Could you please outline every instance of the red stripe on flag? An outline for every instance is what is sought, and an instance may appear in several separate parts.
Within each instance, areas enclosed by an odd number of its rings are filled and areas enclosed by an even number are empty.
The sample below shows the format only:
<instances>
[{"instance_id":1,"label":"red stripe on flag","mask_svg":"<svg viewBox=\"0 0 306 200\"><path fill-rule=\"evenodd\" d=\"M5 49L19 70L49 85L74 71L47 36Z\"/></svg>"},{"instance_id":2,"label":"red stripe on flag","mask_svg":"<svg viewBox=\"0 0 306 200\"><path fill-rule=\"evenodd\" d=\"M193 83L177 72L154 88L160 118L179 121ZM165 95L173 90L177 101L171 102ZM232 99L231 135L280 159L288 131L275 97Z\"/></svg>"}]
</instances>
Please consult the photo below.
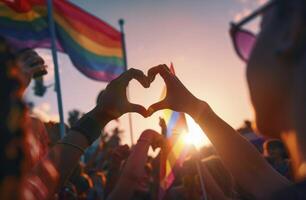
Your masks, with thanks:
<instances>
[{"instance_id":1,"label":"red stripe on flag","mask_svg":"<svg viewBox=\"0 0 306 200\"><path fill-rule=\"evenodd\" d=\"M17 12L23 13L26 12L30 11L34 5L42 5L46 3L42 0L1 0L1 2L3 2L11 8Z\"/></svg>"}]
</instances>

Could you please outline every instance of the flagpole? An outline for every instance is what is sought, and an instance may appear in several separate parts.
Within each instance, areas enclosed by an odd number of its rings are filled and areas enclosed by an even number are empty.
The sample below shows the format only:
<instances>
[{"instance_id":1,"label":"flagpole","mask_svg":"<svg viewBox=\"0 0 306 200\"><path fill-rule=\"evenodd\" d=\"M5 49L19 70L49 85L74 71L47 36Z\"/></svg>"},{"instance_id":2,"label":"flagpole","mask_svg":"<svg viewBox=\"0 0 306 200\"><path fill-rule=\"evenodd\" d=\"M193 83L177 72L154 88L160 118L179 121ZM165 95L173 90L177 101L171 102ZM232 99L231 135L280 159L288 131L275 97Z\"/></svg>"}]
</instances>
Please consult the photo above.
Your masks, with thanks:
<instances>
[{"instance_id":1,"label":"flagpole","mask_svg":"<svg viewBox=\"0 0 306 200\"><path fill-rule=\"evenodd\" d=\"M54 65L55 79L55 90L57 94L58 109L60 120L60 130L61 138L63 138L65 134L64 116L63 111L62 96L61 91L60 78L59 71L57 54L56 43L56 37L54 21L53 16L53 1L51 0L47 0L48 17L49 29L51 40L51 44L52 56Z\"/></svg>"},{"instance_id":2,"label":"flagpole","mask_svg":"<svg viewBox=\"0 0 306 200\"><path fill-rule=\"evenodd\" d=\"M119 23L121 34L122 45L123 51L123 60L125 71L129 70L128 69L127 61L126 46L125 41L124 24L124 20L120 18ZM131 146L135 145L134 144L133 130L132 117L131 113L129 111L128 115L129 125L130 132ZM127 98L130 99L129 91L129 87L127 87Z\"/></svg>"}]
</instances>

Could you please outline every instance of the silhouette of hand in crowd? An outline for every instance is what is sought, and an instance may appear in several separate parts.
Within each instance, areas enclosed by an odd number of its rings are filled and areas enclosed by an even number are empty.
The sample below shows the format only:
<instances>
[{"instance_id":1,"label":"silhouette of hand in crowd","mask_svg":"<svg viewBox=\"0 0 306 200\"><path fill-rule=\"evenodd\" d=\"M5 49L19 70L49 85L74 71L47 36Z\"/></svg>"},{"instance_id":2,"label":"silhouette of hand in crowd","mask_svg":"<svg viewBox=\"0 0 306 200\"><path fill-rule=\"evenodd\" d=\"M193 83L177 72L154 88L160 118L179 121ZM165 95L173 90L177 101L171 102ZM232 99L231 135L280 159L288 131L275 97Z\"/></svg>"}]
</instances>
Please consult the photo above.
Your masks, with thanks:
<instances>
[{"instance_id":1,"label":"silhouette of hand in crowd","mask_svg":"<svg viewBox=\"0 0 306 200\"><path fill-rule=\"evenodd\" d=\"M159 117L159 126L161 127L161 131L162 135L166 136L167 134L167 127L165 119L161 117Z\"/></svg>"},{"instance_id":2,"label":"silhouette of hand in crowd","mask_svg":"<svg viewBox=\"0 0 306 200\"><path fill-rule=\"evenodd\" d=\"M144 131L143 132L140 137L139 140L149 141L151 146L152 146L153 150L155 150L157 148L162 148L165 143L165 139L162 135L155 131L150 129L148 129Z\"/></svg>"},{"instance_id":3,"label":"silhouette of hand in crowd","mask_svg":"<svg viewBox=\"0 0 306 200\"><path fill-rule=\"evenodd\" d=\"M42 57L38 55L39 54L35 51L31 49L27 49L18 53L17 54L15 58L16 63L21 70L22 74L22 76L21 78L23 82L26 87L30 84L31 79L36 75L38 74L42 75L47 73L46 70L47 66L46 66L44 61Z\"/></svg>"},{"instance_id":4,"label":"silhouette of hand in crowd","mask_svg":"<svg viewBox=\"0 0 306 200\"><path fill-rule=\"evenodd\" d=\"M163 79L166 85L167 90L166 97L162 100L150 106L148 110L148 116L152 115L155 112L159 110L166 109L171 109L175 111L188 113L188 114L192 115L192 114L197 112L197 111L194 107L199 101L181 82L175 75L171 73L167 65L159 65L157 66L152 68L148 71L148 75L150 82L153 82L157 74L161 74L160 75Z\"/></svg>"},{"instance_id":5,"label":"silhouette of hand in crowd","mask_svg":"<svg viewBox=\"0 0 306 200\"><path fill-rule=\"evenodd\" d=\"M159 118L159 125L162 129L165 128L166 128L166 123L164 118L160 117Z\"/></svg>"},{"instance_id":6,"label":"silhouette of hand in crowd","mask_svg":"<svg viewBox=\"0 0 306 200\"><path fill-rule=\"evenodd\" d=\"M128 145L121 145L113 149L111 149L108 153L108 157L110 158L112 167L120 167L121 162L127 159L130 153L130 149Z\"/></svg>"},{"instance_id":7,"label":"silhouette of hand in crowd","mask_svg":"<svg viewBox=\"0 0 306 200\"><path fill-rule=\"evenodd\" d=\"M105 114L107 114L110 120L118 118L122 115L129 112L136 112L140 114L145 117L147 116L147 111L143 106L136 104L130 103L127 98L126 89L129 83L132 79L136 79L143 87L148 88L150 84L147 78L142 71L131 68L127 71L122 74L117 78L110 82L106 88L101 95L101 98L99 98L98 103L95 109L98 113L102 112Z\"/></svg>"}]
</instances>

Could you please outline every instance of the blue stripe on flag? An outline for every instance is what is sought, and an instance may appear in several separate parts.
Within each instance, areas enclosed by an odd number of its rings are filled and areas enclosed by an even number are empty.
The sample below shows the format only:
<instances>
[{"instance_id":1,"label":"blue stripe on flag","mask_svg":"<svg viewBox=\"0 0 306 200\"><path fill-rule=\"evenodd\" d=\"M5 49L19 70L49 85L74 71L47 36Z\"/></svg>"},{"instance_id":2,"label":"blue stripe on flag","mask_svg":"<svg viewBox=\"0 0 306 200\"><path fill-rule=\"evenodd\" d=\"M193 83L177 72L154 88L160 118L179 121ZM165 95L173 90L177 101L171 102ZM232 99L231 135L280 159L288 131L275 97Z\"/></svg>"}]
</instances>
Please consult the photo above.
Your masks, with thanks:
<instances>
[{"instance_id":1,"label":"blue stripe on flag","mask_svg":"<svg viewBox=\"0 0 306 200\"><path fill-rule=\"evenodd\" d=\"M170 137L171 136L173 132L173 128L174 128L179 118L180 113L179 112L175 112L173 111L171 115L170 119L167 125L167 137Z\"/></svg>"}]
</instances>

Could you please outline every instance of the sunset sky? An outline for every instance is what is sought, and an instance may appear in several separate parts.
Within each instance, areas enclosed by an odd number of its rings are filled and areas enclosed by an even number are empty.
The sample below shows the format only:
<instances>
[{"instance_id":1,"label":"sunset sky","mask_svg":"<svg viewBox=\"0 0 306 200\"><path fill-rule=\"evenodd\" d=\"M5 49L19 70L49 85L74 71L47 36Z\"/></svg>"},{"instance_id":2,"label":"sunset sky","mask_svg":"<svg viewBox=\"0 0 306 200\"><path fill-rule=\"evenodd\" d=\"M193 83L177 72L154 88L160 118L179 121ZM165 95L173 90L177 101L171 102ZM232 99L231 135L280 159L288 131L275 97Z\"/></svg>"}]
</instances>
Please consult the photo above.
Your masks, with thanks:
<instances>
[{"instance_id":1,"label":"sunset sky","mask_svg":"<svg viewBox=\"0 0 306 200\"><path fill-rule=\"evenodd\" d=\"M236 128L242 125L245 119L253 119L252 108L250 104L245 75L245 64L235 55L228 32L229 22L238 19L247 14L265 1L261 0L85 0L70 0L74 3L112 25L118 29L118 19L123 18L126 22L125 27L128 62L129 67L141 69L146 73L149 68L162 63L169 64L173 62L177 75L190 91L200 98L208 102L217 114L232 126ZM59 58L61 79L65 116L67 120L68 110L77 109L85 112L93 108L98 91L106 87L106 83L93 81L78 72L73 66L67 56L61 54ZM150 89L143 89L137 81L132 81L130 85L131 101L147 106L159 100L164 84L161 78L157 78ZM36 105L35 111L46 120L57 118L57 106L56 95L52 86L43 98L34 97L30 88L26 97ZM139 135L142 130L149 128L160 130L158 126L158 118L163 112L159 112L150 118L145 119L136 114L132 115L134 124L133 125L135 137ZM48 50L39 50L47 61L50 71L46 79L46 85L54 83L52 60ZM129 143L129 136L127 114L120 118L120 128L128 131L122 137L123 141Z\"/></svg>"}]
</instances>

